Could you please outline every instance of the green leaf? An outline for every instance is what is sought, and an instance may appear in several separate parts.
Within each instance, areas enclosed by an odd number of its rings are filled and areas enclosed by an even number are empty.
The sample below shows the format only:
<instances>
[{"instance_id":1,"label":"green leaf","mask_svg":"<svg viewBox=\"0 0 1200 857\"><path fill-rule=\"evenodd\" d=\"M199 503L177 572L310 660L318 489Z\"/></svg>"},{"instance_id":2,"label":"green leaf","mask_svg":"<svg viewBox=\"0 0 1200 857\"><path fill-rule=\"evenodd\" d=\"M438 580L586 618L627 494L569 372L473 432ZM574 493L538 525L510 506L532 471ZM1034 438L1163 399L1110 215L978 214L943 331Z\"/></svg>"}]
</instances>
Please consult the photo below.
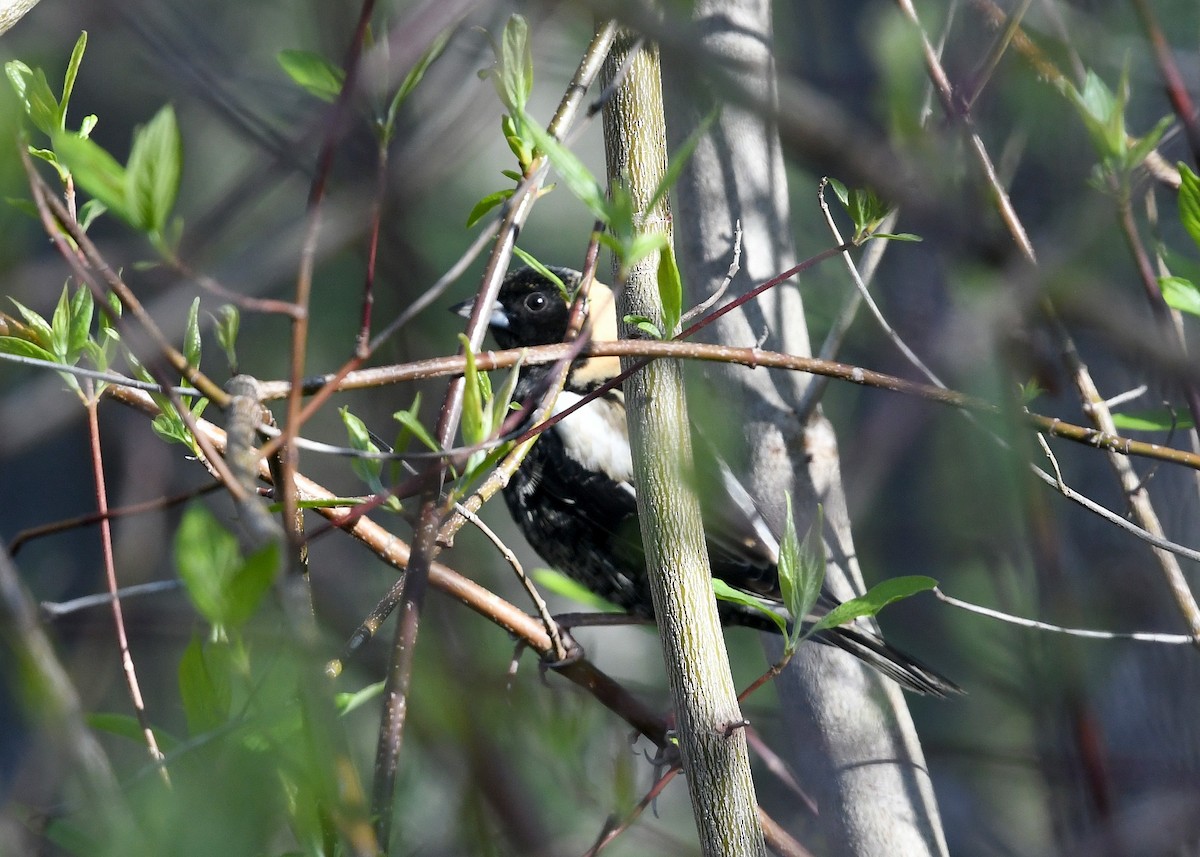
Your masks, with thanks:
<instances>
[{"instance_id":1,"label":"green leaf","mask_svg":"<svg viewBox=\"0 0 1200 857\"><path fill-rule=\"evenodd\" d=\"M858 244L867 238L888 214L890 207L885 203L870 189L853 189L848 192L848 199L844 204L854 224L855 232L851 243Z\"/></svg>"},{"instance_id":2,"label":"green leaf","mask_svg":"<svg viewBox=\"0 0 1200 857\"><path fill-rule=\"evenodd\" d=\"M52 348L53 335L51 327L41 315L26 307L14 298L8 297L23 318L26 324L30 327L37 338L36 344L48 350Z\"/></svg>"},{"instance_id":3,"label":"green leaf","mask_svg":"<svg viewBox=\"0 0 1200 857\"><path fill-rule=\"evenodd\" d=\"M518 14L512 14L507 22L502 37L499 59L499 81L501 98L511 114L517 115L523 112L533 87L533 69L532 52L528 34L528 25L524 17Z\"/></svg>"},{"instance_id":4,"label":"green leaf","mask_svg":"<svg viewBox=\"0 0 1200 857\"><path fill-rule=\"evenodd\" d=\"M64 285L52 316L51 325L51 350L55 355L57 360L64 363L70 363L68 355L71 321L71 305L67 286Z\"/></svg>"},{"instance_id":5,"label":"green leaf","mask_svg":"<svg viewBox=\"0 0 1200 857\"><path fill-rule=\"evenodd\" d=\"M281 50L275 58L283 70L292 80L310 94L326 102L332 102L336 100L344 84L345 74L343 70L316 53L300 50Z\"/></svg>"},{"instance_id":6,"label":"green leaf","mask_svg":"<svg viewBox=\"0 0 1200 857\"><path fill-rule=\"evenodd\" d=\"M553 137L529 117L522 113L521 119L524 129L534 141L537 147L549 160L573 194L584 203L594 217L607 225L610 220L610 212L603 189L577 156Z\"/></svg>"},{"instance_id":7,"label":"green leaf","mask_svg":"<svg viewBox=\"0 0 1200 857\"><path fill-rule=\"evenodd\" d=\"M228 721L232 699L232 660L228 652L228 644L218 643L206 646L200 635L194 634L181 659L178 670L178 682L189 734L195 736L217 729Z\"/></svg>"},{"instance_id":8,"label":"green leaf","mask_svg":"<svg viewBox=\"0 0 1200 857\"><path fill-rule=\"evenodd\" d=\"M228 616L224 587L241 561L236 538L218 523L209 511L202 505L192 504L184 514L175 538L175 556L181 579L196 609L213 625L223 626Z\"/></svg>"},{"instance_id":9,"label":"green leaf","mask_svg":"<svg viewBox=\"0 0 1200 857\"><path fill-rule=\"evenodd\" d=\"M803 623L817 601L824 583L826 571L826 557L823 538L823 508L818 505L815 517L802 543L798 539L793 518L792 499L790 493L785 495L786 505L786 521L784 534L780 544L779 569L780 586L784 604L793 618L791 641L793 647L800 636Z\"/></svg>"},{"instance_id":10,"label":"green leaf","mask_svg":"<svg viewBox=\"0 0 1200 857\"><path fill-rule=\"evenodd\" d=\"M838 626L863 616L875 616L886 606L893 602L933 588L937 585L937 581L926 576L915 575L891 578L876 585L863 595L845 602L824 616L814 625L809 633Z\"/></svg>"},{"instance_id":11,"label":"green leaf","mask_svg":"<svg viewBox=\"0 0 1200 857\"><path fill-rule=\"evenodd\" d=\"M1165 115L1143 136L1135 139L1129 148L1125 160L1125 166L1126 170L1132 170L1140 166L1151 152L1158 146L1166 132L1175 121L1174 115Z\"/></svg>"},{"instance_id":12,"label":"green leaf","mask_svg":"<svg viewBox=\"0 0 1200 857\"><path fill-rule=\"evenodd\" d=\"M518 161L520 171L502 170L502 174L518 182L522 180L532 161L534 144L526 135L523 124L511 115L506 113L501 118L501 125L504 138L511 151Z\"/></svg>"},{"instance_id":13,"label":"green leaf","mask_svg":"<svg viewBox=\"0 0 1200 857\"><path fill-rule=\"evenodd\" d=\"M779 628L781 634L787 635L787 620L761 599L732 587L724 581L718 578L711 578L715 596L720 600L740 605L756 611L772 620Z\"/></svg>"},{"instance_id":14,"label":"green leaf","mask_svg":"<svg viewBox=\"0 0 1200 857\"><path fill-rule=\"evenodd\" d=\"M58 101L49 86L44 73L41 69L32 69L23 62L14 60L5 64L6 73L20 102L23 110L37 129L50 136L61 130L59 123L61 112Z\"/></svg>"},{"instance_id":15,"label":"green leaf","mask_svg":"<svg viewBox=\"0 0 1200 857\"><path fill-rule=\"evenodd\" d=\"M393 444L393 450L398 453L406 452L414 432L403 423L398 431ZM406 419L418 425L420 424L417 415L419 410L421 397L419 390L414 397L413 403L407 411L403 411L406 415ZM399 481L403 466L401 460L394 460L391 465L390 471L392 483Z\"/></svg>"},{"instance_id":16,"label":"green leaf","mask_svg":"<svg viewBox=\"0 0 1200 857\"><path fill-rule=\"evenodd\" d=\"M183 354L189 365L195 368L199 368L201 359L201 334L198 321L200 302L198 295L190 304L185 328L183 346Z\"/></svg>"},{"instance_id":17,"label":"green leaf","mask_svg":"<svg viewBox=\"0 0 1200 857\"><path fill-rule=\"evenodd\" d=\"M370 434L362 420L351 412L346 405L337 409L347 431L350 447L356 450L371 453L379 453L379 448L371 438ZM376 493L385 493L380 477L382 471L383 461L379 459L354 457L351 461L353 472Z\"/></svg>"},{"instance_id":18,"label":"green leaf","mask_svg":"<svg viewBox=\"0 0 1200 857\"><path fill-rule=\"evenodd\" d=\"M232 374L237 374L238 362L236 351L236 345L240 324L240 312L237 307L231 304L225 304L218 308L217 312L211 315L214 321L214 334L227 359Z\"/></svg>"},{"instance_id":19,"label":"green leaf","mask_svg":"<svg viewBox=\"0 0 1200 857\"><path fill-rule=\"evenodd\" d=\"M565 302L573 299L574 295L570 294L568 287L560 276L531 254L514 244L513 253L524 263L550 282L555 286Z\"/></svg>"},{"instance_id":20,"label":"green leaf","mask_svg":"<svg viewBox=\"0 0 1200 857\"><path fill-rule=\"evenodd\" d=\"M1181 185L1179 195L1179 213L1182 224L1196 245L1200 248L1200 178L1185 164L1180 162L1178 166L1181 178Z\"/></svg>"},{"instance_id":21,"label":"green leaf","mask_svg":"<svg viewBox=\"0 0 1200 857\"><path fill-rule=\"evenodd\" d=\"M352 693L343 692L335 694L334 701L338 714L343 716L370 701L382 695L387 681L381 680Z\"/></svg>"},{"instance_id":22,"label":"green leaf","mask_svg":"<svg viewBox=\"0 0 1200 857\"><path fill-rule=\"evenodd\" d=\"M484 413L485 393L483 375L477 371L474 353L465 334L459 334L459 339L466 360L461 425L462 436L466 445L473 446L482 443L486 438L485 425L489 425L490 421Z\"/></svg>"},{"instance_id":23,"label":"green leaf","mask_svg":"<svg viewBox=\"0 0 1200 857\"><path fill-rule=\"evenodd\" d=\"M144 231L159 235L163 233L177 198L182 168L182 140L171 105L166 105L146 125L135 129L126 175L126 203L135 226Z\"/></svg>"},{"instance_id":24,"label":"green leaf","mask_svg":"<svg viewBox=\"0 0 1200 857\"><path fill-rule=\"evenodd\" d=\"M667 241L659 255L657 275L658 291L663 313L663 326L669 336L673 336L678 332L683 303L683 289L680 272L677 265L672 247Z\"/></svg>"},{"instance_id":25,"label":"green leaf","mask_svg":"<svg viewBox=\"0 0 1200 857\"><path fill-rule=\"evenodd\" d=\"M561 572L553 569L543 567L534 569L531 573L538 586L548 592L573 601L600 612L621 612L614 605L589 590L584 586Z\"/></svg>"},{"instance_id":26,"label":"green leaf","mask_svg":"<svg viewBox=\"0 0 1200 857\"><path fill-rule=\"evenodd\" d=\"M643 232L635 235L630 239L622 242L622 252L618 253L621 264L627 268L636 265L641 261L654 252L665 253L670 244L664 234L659 232Z\"/></svg>"},{"instance_id":27,"label":"green leaf","mask_svg":"<svg viewBox=\"0 0 1200 857\"><path fill-rule=\"evenodd\" d=\"M849 193L847 188L841 181L831 178L827 178L827 183L843 206L849 208Z\"/></svg>"},{"instance_id":28,"label":"green leaf","mask_svg":"<svg viewBox=\"0 0 1200 857\"><path fill-rule=\"evenodd\" d=\"M1195 315L1200 316L1200 289L1192 281L1179 277L1164 277L1159 279L1159 283L1164 300L1173 309Z\"/></svg>"},{"instance_id":29,"label":"green leaf","mask_svg":"<svg viewBox=\"0 0 1200 857\"><path fill-rule=\"evenodd\" d=\"M424 426L418 420L415 412L420 400L415 400L412 408L408 411L401 410L394 413L393 417L406 429L430 450L434 452L439 452L440 448Z\"/></svg>"},{"instance_id":30,"label":"green leaf","mask_svg":"<svg viewBox=\"0 0 1200 857\"><path fill-rule=\"evenodd\" d=\"M142 228L129 208L126 191L126 169L94 141L65 132L57 132L52 138L57 156L67 167L74 177L76 184L91 196L98 200L117 216L136 228Z\"/></svg>"},{"instance_id":31,"label":"green leaf","mask_svg":"<svg viewBox=\"0 0 1200 857\"><path fill-rule=\"evenodd\" d=\"M94 221L100 216L107 211L107 207L98 199L89 199L78 209L78 224L82 231L86 232Z\"/></svg>"},{"instance_id":32,"label":"green leaf","mask_svg":"<svg viewBox=\"0 0 1200 857\"><path fill-rule=\"evenodd\" d=\"M196 609L213 625L219 627L237 627L249 619L274 581L280 565L280 546L276 543L268 544L243 560L240 556L236 538L218 523L205 506L191 505L184 515L176 535L175 556L181 579Z\"/></svg>"},{"instance_id":33,"label":"green leaf","mask_svg":"<svg viewBox=\"0 0 1200 857\"><path fill-rule=\"evenodd\" d=\"M923 238L917 235L910 233L892 233L872 232L870 237L874 239L889 240L907 242L922 242Z\"/></svg>"},{"instance_id":34,"label":"green leaf","mask_svg":"<svg viewBox=\"0 0 1200 857\"><path fill-rule=\"evenodd\" d=\"M193 439L188 429L176 412L168 406L152 420L151 427L155 434L169 443L179 443L190 448L193 444ZM164 406L160 402L160 407Z\"/></svg>"},{"instance_id":35,"label":"green leaf","mask_svg":"<svg viewBox=\"0 0 1200 857\"><path fill-rule=\"evenodd\" d=\"M271 589L282 567L282 550L279 542L270 542L249 555L240 563L227 587L228 609L228 624L235 627L243 625L257 610L267 592Z\"/></svg>"},{"instance_id":36,"label":"green leaf","mask_svg":"<svg viewBox=\"0 0 1200 857\"><path fill-rule=\"evenodd\" d=\"M38 345L25 339L11 336L0 336L0 353L5 353L17 356L34 358L54 363L59 362L52 353Z\"/></svg>"},{"instance_id":37,"label":"green leaf","mask_svg":"<svg viewBox=\"0 0 1200 857\"><path fill-rule=\"evenodd\" d=\"M1047 391L1039 384L1037 379L1032 377L1027 381L1019 386L1019 393L1022 404L1028 405Z\"/></svg>"},{"instance_id":38,"label":"green leaf","mask_svg":"<svg viewBox=\"0 0 1200 857\"><path fill-rule=\"evenodd\" d=\"M135 716L115 713L98 712L87 715L86 719L89 726L93 729L126 738L139 744L145 744L145 735L139 722ZM179 740L156 727L151 728L160 749L164 752L170 752L179 746Z\"/></svg>"},{"instance_id":39,"label":"green leaf","mask_svg":"<svg viewBox=\"0 0 1200 857\"><path fill-rule=\"evenodd\" d=\"M477 224L490 210L502 204L513 195L514 189L509 188L500 190L490 194L479 200L471 210L467 218L466 227L470 228Z\"/></svg>"},{"instance_id":40,"label":"green leaf","mask_svg":"<svg viewBox=\"0 0 1200 857\"><path fill-rule=\"evenodd\" d=\"M5 198L6 203L15 209L35 220L38 220L40 216L36 206L31 200L9 197Z\"/></svg>"},{"instance_id":41,"label":"green leaf","mask_svg":"<svg viewBox=\"0 0 1200 857\"><path fill-rule=\"evenodd\" d=\"M1186 412L1181 412L1164 408L1112 413L1114 424L1120 431L1159 431L1186 430L1194 427L1194 422Z\"/></svg>"},{"instance_id":42,"label":"green leaf","mask_svg":"<svg viewBox=\"0 0 1200 857\"><path fill-rule=\"evenodd\" d=\"M74 363L78 361L79 356L90 339L92 322L94 314L94 306L90 289L85 285L80 285L71 299L69 318L70 318L67 345L67 356L68 362Z\"/></svg>"},{"instance_id":43,"label":"green leaf","mask_svg":"<svg viewBox=\"0 0 1200 857\"><path fill-rule=\"evenodd\" d=\"M394 95L389 105L384 123L389 140L394 127L395 118L399 108L419 83L432 63L442 52L449 39L451 31L447 30L437 36L415 65L407 74Z\"/></svg>"},{"instance_id":44,"label":"green leaf","mask_svg":"<svg viewBox=\"0 0 1200 857\"><path fill-rule=\"evenodd\" d=\"M88 36L87 31L82 31L73 48L64 79L63 91L59 107L58 128L66 129L66 117L70 99L86 47ZM86 133L80 134L87 137Z\"/></svg>"},{"instance_id":45,"label":"green leaf","mask_svg":"<svg viewBox=\"0 0 1200 857\"><path fill-rule=\"evenodd\" d=\"M623 321L644 333L652 339L661 340L664 338L662 333L658 327L648 318L644 316L631 314L624 316Z\"/></svg>"},{"instance_id":46,"label":"green leaf","mask_svg":"<svg viewBox=\"0 0 1200 857\"><path fill-rule=\"evenodd\" d=\"M111 319L108 312L100 312L97 317L98 323L98 343L104 354L105 367L111 364L115 348L120 340L120 334L116 327L116 320L122 316L122 306L118 297L112 293L108 294L108 305L113 314Z\"/></svg>"},{"instance_id":47,"label":"green leaf","mask_svg":"<svg viewBox=\"0 0 1200 857\"><path fill-rule=\"evenodd\" d=\"M1128 89L1128 80L1124 74L1116 93L1110 90L1094 72L1088 70L1082 91L1077 90L1068 82L1064 81L1060 87L1077 109L1102 160L1107 162L1120 157L1125 150L1126 140L1124 125L1124 112Z\"/></svg>"},{"instance_id":48,"label":"green leaf","mask_svg":"<svg viewBox=\"0 0 1200 857\"><path fill-rule=\"evenodd\" d=\"M491 433L498 433L512 404L512 400L522 364L522 355L510 369L492 403L492 420Z\"/></svg>"},{"instance_id":49,"label":"green leaf","mask_svg":"<svg viewBox=\"0 0 1200 857\"><path fill-rule=\"evenodd\" d=\"M719 108L714 108L699 124L672 156L665 172L649 203L646 207L647 211L653 211L677 181L679 176L694 152L696 146L719 116L720 112Z\"/></svg>"}]
</instances>

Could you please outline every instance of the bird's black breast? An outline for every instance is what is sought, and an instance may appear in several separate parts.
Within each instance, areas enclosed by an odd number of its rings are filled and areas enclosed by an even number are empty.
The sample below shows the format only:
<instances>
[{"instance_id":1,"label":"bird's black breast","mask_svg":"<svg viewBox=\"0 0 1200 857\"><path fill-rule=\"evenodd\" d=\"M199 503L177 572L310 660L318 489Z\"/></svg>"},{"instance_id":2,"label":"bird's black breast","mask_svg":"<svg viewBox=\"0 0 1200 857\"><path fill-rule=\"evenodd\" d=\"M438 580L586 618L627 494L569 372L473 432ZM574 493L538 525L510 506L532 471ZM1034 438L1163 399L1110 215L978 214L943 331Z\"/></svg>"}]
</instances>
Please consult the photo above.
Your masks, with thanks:
<instances>
[{"instance_id":1,"label":"bird's black breast","mask_svg":"<svg viewBox=\"0 0 1200 857\"><path fill-rule=\"evenodd\" d=\"M615 481L607 474L586 468L568 454L562 427L565 421L543 433L503 492L509 509L533 548L546 562L586 586L591 591L635 615L646 617L652 616L651 599L646 578L644 556L637 519L636 497L627 484Z\"/></svg>"}]
</instances>

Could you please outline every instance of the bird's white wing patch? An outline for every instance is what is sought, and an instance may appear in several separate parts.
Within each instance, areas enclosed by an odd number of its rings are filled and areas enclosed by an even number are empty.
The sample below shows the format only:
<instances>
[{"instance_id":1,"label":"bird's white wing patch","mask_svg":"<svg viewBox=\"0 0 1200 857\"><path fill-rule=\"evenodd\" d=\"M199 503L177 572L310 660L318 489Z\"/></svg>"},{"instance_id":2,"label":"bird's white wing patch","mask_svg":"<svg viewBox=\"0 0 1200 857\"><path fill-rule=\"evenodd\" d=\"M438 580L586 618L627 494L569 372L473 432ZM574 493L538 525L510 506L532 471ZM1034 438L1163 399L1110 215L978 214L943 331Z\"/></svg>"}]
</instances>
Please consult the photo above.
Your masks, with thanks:
<instances>
[{"instance_id":1,"label":"bird's white wing patch","mask_svg":"<svg viewBox=\"0 0 1200 857\"><path fill-rule=\"evenodd\" d=\"M589 402L555 427L562 440L567 454L586 469L602 472L618 482L633 484L633 469L627 429L623 409L602 397ZM578 403L583 396L564 390L558 395L554 408L555 415Z\"/></svg>"}]
</instances>

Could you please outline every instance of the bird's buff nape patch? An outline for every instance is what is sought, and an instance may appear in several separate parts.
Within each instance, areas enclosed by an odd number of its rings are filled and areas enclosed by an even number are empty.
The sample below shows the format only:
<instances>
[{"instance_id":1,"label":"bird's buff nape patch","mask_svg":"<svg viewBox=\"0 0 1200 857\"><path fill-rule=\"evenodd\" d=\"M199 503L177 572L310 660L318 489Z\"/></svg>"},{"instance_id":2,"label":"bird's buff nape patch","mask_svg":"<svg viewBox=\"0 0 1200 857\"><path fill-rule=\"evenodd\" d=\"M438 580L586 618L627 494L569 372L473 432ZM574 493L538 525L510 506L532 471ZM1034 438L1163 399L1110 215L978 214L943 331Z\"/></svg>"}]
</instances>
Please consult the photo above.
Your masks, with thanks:
<instances>
[{"instance_id":1,"label":"bird's buff nape patch","mask_svg":"<svg viewBox=\"0 0 1200 857\"><path fill-rule=\"evenodd\" d=\"M615 313L614 296L610 288L600 282L594 282L589 292L589 305L588 318L591 324L591 337L594 342L616 341L619 337ZM572 369L571 383L581 389L594 387L618 375L621 371L620 359L616 357L594 357L581 362Z\"/></svg>"}]
</instances>

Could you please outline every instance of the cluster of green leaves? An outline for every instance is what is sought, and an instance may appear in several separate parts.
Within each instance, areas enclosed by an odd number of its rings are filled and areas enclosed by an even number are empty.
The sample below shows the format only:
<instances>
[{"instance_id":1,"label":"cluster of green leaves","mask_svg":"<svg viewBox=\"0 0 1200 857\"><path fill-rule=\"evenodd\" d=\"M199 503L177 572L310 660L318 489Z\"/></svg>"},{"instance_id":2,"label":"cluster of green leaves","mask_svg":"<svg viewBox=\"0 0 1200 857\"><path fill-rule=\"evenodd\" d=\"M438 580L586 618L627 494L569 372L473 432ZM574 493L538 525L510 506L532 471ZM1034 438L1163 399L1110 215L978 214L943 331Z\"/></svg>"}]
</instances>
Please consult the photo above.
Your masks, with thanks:
<instances>
[{"instance_id":1,"label":"cluster of green leaves","mask_svg":"<svg viewBox=\"0 0 1200 857\"><path fill-rule=\"evenodd\" d=\"M480 447L471 454L461 474L455 473L457 481L451 492L451 503L461 499L479 477L489 472L512 448L512 442L495 443L505 418L512 408L512 398L519 375L519 362L507 373L499 390L494 392L488 373L479 371L465 335L459 335L466 359L461 427L462 440L466 446ZM353 470L375 495L387 496L383 507L397 512L402 508L399 499L391 496L383 481L384 459L374 456L383 451L361 419L344 407L339 410L351 448L369 455L353 459ZM409 408L395 412L392 416L400 425L392 450L402 454L414 439L431 452L440 455L443 451L419 418L420 398L419 393ZM401 480L403 463L396 457L389 464L389 481L393 486Z\"/></svg>"},{"instance_id":2,"label":"cluster of green leaves","mask_svg":"<svg viewBox=\"0 0 1200 857\"><path fill-rule=\"evenodd\" d=\"M168 442L184 444L196 455L201 454L194 437L167 392L153 392L149 394L161 411L152 421L152 428L157 435ZM197 369L201 366L202 342L199 321L200 298L196 297L190 305L184 332L182 352L189 365ZM180 393L179 400L181 407L188 410L193 418L200 418L208 404L208 399ZM125 355L136 377L148 383L158 383L149 370L132 352L127 351ZM186 384L186 379L181 379L181 383Z\"/></svg>"},{"instance_id":3,"label":"cluster of green leaves","mask_svg":"<svg viewBox=\"0 0 1200 857\"><path fill-rule=\"evenodd\" d=\"M683 291L679 270L667 236L659 231L642 231L629 189L617 182L608 192L579 158L526 112L526 106L533 87L532 55L527 22L518 14L509 18L499 45L493 42L495 65L479 74L493 80L498 95L507 111L501 121L506 140L518 163L520 171L504 171L505 176L519 183L528 174L539 156L547 159L563 179L564 183L605 229L599 240L613 252L623 272L653 253L660 253L657 277L663 316L659 322L639 316L625 319L648 335L659 339L676 334L682 313ZM646 209L654 210L665 197L705 131L716 117L715 112L694 132L675 155ZM484 197L474 207L468 219L469 226L512 196L516 188L507 188Z\"/></svg>"},{"instance_id":4,"label":"cluster of green leaves","mask_svg":"<svg viewBox=\"0 0 1200 857\"><path fill-rule=\"evenodd\" d=\"M86 286L80 286L72 296L65 285L49 322L37 313L11 298L24 321L23 325L7 324L13 335L0 335L0 352L25 357L30 357L67 366L75 366L84 360L96 371L108 371L120 339L112 318L119 317L121 308L115 296L110 295L109 301L113 316L103 312L96 314L92 294ZM70 388L83 399L85 395L77 378L72 373L62 372L62 376ZM93 391L97 397L106 385L98 381ZM98 325L93 334L93 318Z\"/></svg>"},{"instance_id":5,"label":"cluster of green leaves","mask_svg":"<svg viewBox=\"0 0 1200 857\"><path fill-rule=\"evenodd\" d=\"M1174 310L1195 316L1200 315L1200 264L1192 258L1162 246L1160 252L1174 274L1160 277L1158 281L1164 302ZM1122 412L1113 414L1115 426L1124 431L1162 431L1185 430L1193 427L1193 420L1185 413L1169 408ZM1179 216L1183 227L1197 249L1200 250L1200 178L1182 161L1178 165L1181 181L1178 199Z\"/></svg>"},{"instance_id":6,"label":"cluster of green leaves","mask_svg":"<svg viewBox=\"0 0 1200 857\"><path fill-rule=\"evenodd\" d=\"M461 430L463 441L467 446L480 447L469 456L462 483L464 488L481 475L488 472L511 448L511 442L504 442L490 449L483 448L489 443L497 439L505 419L510 412L513 396L519 375L520 363L515 364L506 375L498 391L493 392L489 373L478 371L474 354L465 335L459 334L466 360Z\"/></svg>"},{"instance_id":7,"label":"cluster of green leaves","mask_svg":"<svg viewBox=\"0 0 1200 857\"><path fill-rule=\"evenodd\" d=\"M938 584L932 578L918 575L890 578L872 587L863 595L846 601L814 620L811 614L821 593L826 573L826 555L823 538L823 514L819 505L816 516L803 541L798 539L793 519L791 498L788 494L785 532L781 542L778 568L782 601L790 616L785 616L763 599L737 589L718 579L713 580L714 591L719 599L758 611L776 624L785 639L785 658L790 658L800 643L820 631L836 627L861 617L876 615L890 603L933 588Z\"/></svg>"},{"instance_id":8,"label":"cluster of green leaves","mask_svg":"<svg viewBox=\"0 0 1200 857\"><path fill-rule=\"evenodd\" d=\"M1160 278L1160 283L1164 299L1173 309L1200 317L1200 263L1176 254L1167 253L1167 257L1172 267L1184 272L1188 276L1171 276ZM1200 177L1181 161L1178 165L1181 181L1178 200L1179 217L1184 228L1197 250L1200 250Z\"/></svg>"},{"instance_id":9,"label":"cluster of green leaves","mask_svg":"<svg viewBox=\"0 0 1200 857\"><path fill-rule=\"evenodd\" d=\"M101 373L111 371L121 338L115 324L121 313L121 304L114 294L108 296L108 311L97 313L91 292L87 286L79 286L72 294L65 285L50 320L10 297L24 322L3 315L4 335L0 335L0 353L38 359L68 367L82 364ZM193 437L167 393L151 392L151 396L161 410L152 423L153 430L165 440L184 444L197 453ZM223 306L214 317L217 339L232 362L236 361L235 344L240 317L235 307ZM184 334L183 353L191 365L199 368L201 356L201 338L199 322L200 298L195 298L190 307ZM121 349L125 360L137 378L148 383L157 383L150 372L130 350ZM206 398L182 394L179 401L195 417L200 417L209 402ZM65 371L60 373L71 390L85 400L86 396L77 376ZM96 381L93 396L99 396L108 384L104 381Z\"/></svg>"},{"instance_id":10,"label":"cluster of green leaves","mask_svg":"<svg viewBox=\"0 0 1200 857\"><path fill-rule=\"evenodd\" d=\"M842 182L828 177L824 182L830 186L852 220L854 227L851 243L857 246L872 238L879 239L905 241L921 241L919 237L910 233L885 233L877 231L884 220L892 210L892 206L884 202L872 189L848 189Z\"/></svg>"},{"instance_id":11,"label":"cluster of green leaves","mask_svg":"<svg viewBox=\"0 0 1200 857\"><path fill-rule=\"evenodd\" d=\"M1120 199L1128 199L1133 174L1159 142L1172 121L1172 116L1165 116L1144 136L1139 138L1130 136L1125 123L1125 113L1130 97L1129 75L1127 66L1123 71L1115 93L1093 72L1088 70L1082 90L1077 89L1065 77L1058 80L1058 88L1076 109L1086 128L1100 159L1093 176L1093 183L1099 190L1115 193Z\"/></svg>"},{"instance_id":12,"label":"cluster of green leaves","mask_svg":"<svg viewBox=\"0 0 1200 857\"><path fill-rule=\"evenodd\" d=\"M1081 91L1064 79L1059 82L1059 89L1075 107L1099 156L1092 182L1101 191L1113 194L1124 204L1128 202L1135 172L1158 145L1173 121L1173 115L1164 116L1144 136L1134 137L1129 134L1124 116L1130 99L1129 71L1125 67L1114 92L1092 71L1087 74ZM1200 317L1200 264L1164 246L1159 250L1175 274L1158 278L1163 300L1170 308ZM1114 422L1119 429L1130 431L1166 431L1191 428L1193 420L1168 408L1114 414ZM1179 215L1185 231L1200 249L1200 180L1187 165L1180 163Z\"/></svg>"},{"instance_id":13,"label":"cluster of green leaves","mask_svg":"<svg viewBox=\"0 0 1200 857\"><path fill-rule=\"evenodd\" d=\"M155 726L154 733L167 758L171 789L154 788L155 778L134 778L124 796L136 810L137 826L115 832L93 827L86 815L63 817L53 835L58 842L78 854L163 853L201 853L216 850L245 855L276 853L281 829L289 829L300 853L324 853L326 830L320 814L322 805L331 806L333 789L296 700L304 668L290 646L279 645L281 622L277 612L263 609L280 566L280 545L275 542L244 558L235 538L203 505L195 504L184 513L174 544L175 561L186 592L206 627L197 629L181 656L177 671L179 698L186 721L186 735ZM140 741L140 731L130 716L99 713L89 718L93 727ZM181 850L176 839L188 836L189 846ZM214 788L214 772L220 772L220 788Z\"/></svg>"},{"instance_id":14,"label":"cluster of green leaves","mask_svg":"<svg viewBox=\"0 0 1200 857\"><path fill-rule=\"evenodd\" d=\"M395 412L392 417L400 424L393 448L383 451L363 421L346 407L339 409L351 448L368 456L353 458L352 467L355 473L376 496L387 496L381 507L397 513L403 509L399 499L390 495L390 491L383 483L384 459L375 456L384 451L403 453L414 437L431 452L438 452L439 446L418 417L421 400L419 392L409 408ZM394 485L401 480L403 463L396 457L389 464L389 483Z\"/></svg>"},{"instance_id":15,"label":"cluster of green leaves","mask_svg":"<svg viewBox=\"0 0 1200 857\"><path fill-rule=\"evenodd\" d=\"M180 222L169 223L178 193L182 166L182 142L173 109L167 104L145 125L135 129L128 162L124 166L89 137L97 122L95 114L85 117L77 131L67 129L67 109L87 43L86 31L77 41L66 71L61 97L55 97L43 71L14 60L6 64L6 73L32 126L49 138L50 149L29 146L31 154L53 165L65 186L71 181L93 197L80 209L79 222L85 228L104 210L112 212L134 228L146 234L154 246L165 254L170 253L182 228Z\"/></svg>"},{"instance_id":16,"label":"cluster of green leaves","mask_svg":"<svg viewBox=\"0 0 1200 857\"><path fill-rule=\"evenodd\" d=\"M529 172L535 158L535 145L524 127L525 107L532 92L534 78L532 52L526 19L519 15L512 15L506 24L499 44L492 40L492 47L495 58L495 65L478 73L482 79L491 79L506 111L501 118L501 127L504 138L517 161L518 170L505 169L500 172L514 183L514 187L506 187L486 195L474 205L467 218L468 228L475 225L492 209L508 201Z\"/></svg>"}]
</instances>

